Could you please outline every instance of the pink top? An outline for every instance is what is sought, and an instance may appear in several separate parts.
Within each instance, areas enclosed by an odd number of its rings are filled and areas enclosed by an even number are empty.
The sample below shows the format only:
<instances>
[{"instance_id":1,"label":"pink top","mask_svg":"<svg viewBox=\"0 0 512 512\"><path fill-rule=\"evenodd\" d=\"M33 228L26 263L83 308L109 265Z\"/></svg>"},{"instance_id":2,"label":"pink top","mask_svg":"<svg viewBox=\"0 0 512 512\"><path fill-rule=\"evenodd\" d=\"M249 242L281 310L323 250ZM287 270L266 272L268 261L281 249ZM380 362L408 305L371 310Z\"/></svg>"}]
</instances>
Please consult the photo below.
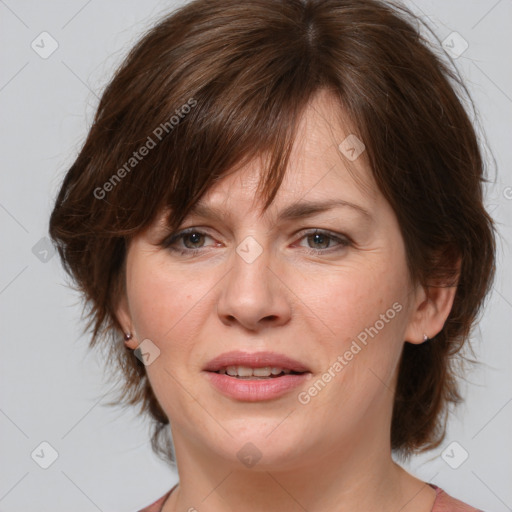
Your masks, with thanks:
<instances>
[{"instance_id":1,"label":"pink top","mask_svg":"<svg viewBox=\"0 0 512 512\"><path fill-rule=\"evenodd\" d=\"M436 493L436 497L431 512L484 512L481 510L473 507L447 494L444 490L433 484L429 483L429 485L435 489ZM161 512L163 505L165 501L178 484L176 484L172 489L159 499L147 507L137 512Z\"/></svg>"}]
</instances>

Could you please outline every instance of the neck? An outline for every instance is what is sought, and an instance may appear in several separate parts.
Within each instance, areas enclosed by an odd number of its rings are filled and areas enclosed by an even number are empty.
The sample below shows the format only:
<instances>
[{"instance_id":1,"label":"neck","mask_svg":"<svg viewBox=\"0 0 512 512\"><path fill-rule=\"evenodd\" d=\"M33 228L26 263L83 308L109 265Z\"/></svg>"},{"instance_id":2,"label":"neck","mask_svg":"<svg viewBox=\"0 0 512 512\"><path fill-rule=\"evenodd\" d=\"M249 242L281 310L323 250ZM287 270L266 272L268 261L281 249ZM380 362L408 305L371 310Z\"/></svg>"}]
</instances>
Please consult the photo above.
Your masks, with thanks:
<instances>
[{"instance_id":1,"label":"neck","mask_svg":"<svg viewBox=\"0 0 512 512\"><path fill-rule=\"evenodd\" d=\"M213 512L228 512L236 510L277 512L284 510L314 510L320 512L364 512L373 511L430 512L435 498L435 490L411 475L392 461L390 449L382 450L382 439L360 436L360 442L353 440L320 456L314 453L301 454L302 465L277 464L265 465L262 460L251 468L241 468L239 463L223 459L217 454L205 452L205 447L199 447L173 431L180 483L164 505L162 512L171 512L179 510Z\"/></svg>"}]
</instances>

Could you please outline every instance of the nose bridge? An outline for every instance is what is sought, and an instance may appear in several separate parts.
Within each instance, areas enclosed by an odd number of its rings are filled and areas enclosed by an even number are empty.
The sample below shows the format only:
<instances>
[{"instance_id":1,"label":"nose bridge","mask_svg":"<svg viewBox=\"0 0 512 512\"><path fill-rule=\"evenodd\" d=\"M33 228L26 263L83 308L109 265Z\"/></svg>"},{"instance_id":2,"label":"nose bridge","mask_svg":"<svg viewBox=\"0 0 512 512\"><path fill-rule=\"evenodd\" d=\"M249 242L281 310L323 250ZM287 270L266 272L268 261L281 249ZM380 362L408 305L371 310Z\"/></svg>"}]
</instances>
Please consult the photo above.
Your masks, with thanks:
<instances>
[{"instance_id":1,"label":"nose bridge","mask_svg":"<svg viewBox=\"0 0 512 512\"><path fill-rule=\"evenodd\" d=\"M270 249L261 244L252 236L247 236L236 248L232 261L233 266L231 276L234 286L231 291L237 293L239 298L246 306L254 308L260 308L265 302L269 304L272 293L268 267L273 262L270 253Z\"/></svg>"},{"instance_id":2,"label":"nose bridge","mask_svg":"<svg viewBox=\"0 0 512 512\"><path fill-rule=\"evenodd\" d=\"M277 264L272 259L272 250L252 236L247 236L236 248L230 259L231 268L226 277L226 281L218 303L218 314L224 322L232 322L236 320L247 328L254 329L269 322L280 323L288 321L290 309L286 295L269 268Z\"/></svg>"}]
</instances>

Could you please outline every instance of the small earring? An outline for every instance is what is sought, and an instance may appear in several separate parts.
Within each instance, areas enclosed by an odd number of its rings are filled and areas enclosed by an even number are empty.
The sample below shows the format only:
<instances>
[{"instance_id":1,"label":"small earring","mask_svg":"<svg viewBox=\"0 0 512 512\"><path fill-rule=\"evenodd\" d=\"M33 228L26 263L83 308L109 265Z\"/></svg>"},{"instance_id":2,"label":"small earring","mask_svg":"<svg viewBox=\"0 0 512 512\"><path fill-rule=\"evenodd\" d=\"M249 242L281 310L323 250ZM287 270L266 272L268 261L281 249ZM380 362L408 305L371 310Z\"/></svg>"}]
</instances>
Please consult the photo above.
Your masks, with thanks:
<instances>
[{"instance_id":1,"label":"small earring","mask_svg":"<svg viewBox=\"0 0 512 512\"><path fill-rule=\"evenodd\" d=\"M429 338L425 332L423 335L423 341L425 342L429 340Z\"/></svg>"},{"instance_id":2,"label":"small earring","mask_svg":"<svg viewBox=\"0 0 512 512\"><path fill-rule=\"evenodd\" d=\"M133 337L131 332L129 332L124 334L124 340L127 341L131 340L132 338Z\"/></svg>"}]
</instances>

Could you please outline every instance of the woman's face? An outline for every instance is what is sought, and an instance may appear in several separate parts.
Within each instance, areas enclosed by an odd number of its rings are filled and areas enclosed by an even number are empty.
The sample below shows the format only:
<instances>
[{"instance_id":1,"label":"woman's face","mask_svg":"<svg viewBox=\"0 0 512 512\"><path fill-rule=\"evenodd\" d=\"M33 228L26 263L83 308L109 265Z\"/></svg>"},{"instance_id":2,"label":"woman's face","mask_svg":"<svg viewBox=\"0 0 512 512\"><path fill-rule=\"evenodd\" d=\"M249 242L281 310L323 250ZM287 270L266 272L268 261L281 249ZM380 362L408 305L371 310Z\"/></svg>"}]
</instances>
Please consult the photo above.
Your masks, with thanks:
<instances>
[{"instance_id":1,"label":"woman's face","mask_svg":"<svg viewBox=\"0 0 512 512\"><path fill-rule=\"evenodd\" d=\"M149 354L146 368L153 391L170 420L178 457L180 446L234 465L257 463L277 468L337 453L346 457L357 447L389 449L389 431L397 366L404 340L419 343L425 329L417 310L424 299L424 289L412 287L407 273L404 244L394 212L378 190L367 166L364 150L357 159L360 149L348 128L339 127L334 116L335 105L327 94L321 93L311 102L302 120L289 168L272 206L262 216L256 192L260 168L257 160L216 184L201 201L202 211L190 215L179 229L192 229L166 247L157 244L168 235L162 218L130 243L127 259L127 300L120 306L119 318L135 335L134 346L143 341L143 352ZM206 371L211 361L229 352L235 359L221 359L216 366L275 367L276 371L292 367L282 356L301 364L304 374L248 379ZM314 213L297 208L283 215L290 205L328 204ZM349 162L365 185L356 183L345 168ZM267 359L257 355L265 351ZM236 372L244 376L244 367Z\"/></svg>"}]
</instances>

